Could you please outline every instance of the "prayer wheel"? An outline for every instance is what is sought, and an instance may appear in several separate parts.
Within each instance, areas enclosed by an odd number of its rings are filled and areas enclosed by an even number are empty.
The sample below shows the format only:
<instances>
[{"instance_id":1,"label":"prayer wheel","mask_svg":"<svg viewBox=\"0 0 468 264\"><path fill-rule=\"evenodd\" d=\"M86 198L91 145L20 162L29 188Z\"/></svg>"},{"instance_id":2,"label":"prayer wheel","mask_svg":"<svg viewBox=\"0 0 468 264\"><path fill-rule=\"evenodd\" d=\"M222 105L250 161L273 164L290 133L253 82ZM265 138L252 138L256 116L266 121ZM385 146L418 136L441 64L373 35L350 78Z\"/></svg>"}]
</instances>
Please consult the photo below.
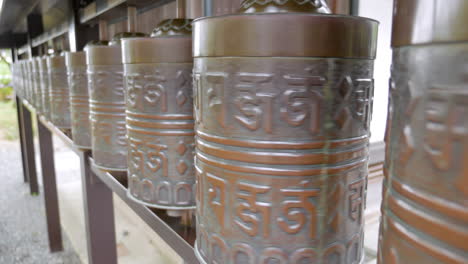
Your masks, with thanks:
<instances>
[{"instance_id":1,"label":"prayer wheel","mask_svg":"<svg viewBox=\"0 0 468 264\"><path fill-rule=\"evenodd\" d=\"M28 86L29 94L28 103L32 106L34 106L34 102L35 92L34 83L33 64L33 59L29 59L28 62Z\"/></svg>"},{"instance_id":2,"label":"prayer wheel","mask_svg":"<svg viewBox=\"0 0 468 264\"><path fill-rule=\"evenodd\" d=\"M29 60L25 60L25 97L26 101L31 104L32 92L31 83L31 61Z\"/></svg>"},{"instance_id":3,"label":"prayer wheel","mask_svg":"<svg viewBox=\"0 0 468 264\"><path fill-rule=\"evenodd\" d=\"M27 62L26 60L22 60L21 63L22 78L21 82L22 86L22 99L26 99L27 100L28 93L27 88L28 90L28 84L27 73L28 75L27 68Z\"/></svg>"},{"instance_id":4,"label":"prayer wheel","mask_svg":"<svg viewBox=\"0 0 468 264\"><path fill-rule=\"evenodd\" d=\"M20 66L20 62L18 61L15 62L11 64L12 79L12 83L13 87L15 90L16 95L21 96L20 93L21 93L20 89L20 81L19 83L20 77L20 69L19 71Z\"/></svg>"},{"instance_id":5,"label":"prayer wheel","mask_svg":"<svg viewBox=\"0 0 468 264\"><path fill-rule=\"evenodd\" d=\"M68 85L66 64L65 63L65 57L56 55L47 58L47 67L49 75L49 88L50 110L50 121L57 127L67 132L71 127L70 100L69 88Z\"/></svg>"},{"instance_id":6,"label":"prayer wheel","mask_svg":"<svg viewBox=\"0 0 468 264\"><path fill-rule=\"evenodd\" d=\"M126 110L122 56L121 40L124 38L135 37L142 37L146 34L133 32L123 32L115 35L111 42L103 41L88 44L86 48L86 58L89 90L91 131L92 138L91 142L94 161L96 166L105 170L127 172L127 145L125 111ZM134 29L134 19L136 15L136 9L133 7L129 7L128 18L129 24L128 28Z\"/></svg>"},{"instance_id":7,"label":"prayer wheel","mask_svg":"<svg viewBox=\"0 0 468 264\"><path fill-rule=\"evenodd\" d=\"M97 166L105 170L118 171L126 171L127 167L127 144L125 122L125 95L123 77L123 69L121 51L120 45L109 46L109 45L92 44L86 46L86 57L88 80L90 110L91 132L92 138L91 142L94 161Z\"/></svg>"},{"instance_id":8,"label":"prayer wheel","mask_svg":"<svg viewBox=\"0 0 468 264\"><path fill-rule=\"evenodd\" d=\"M73 142L75 146L81 149L91 149L91 126L89 116L89 107L88 84L86 62L86 53L81 51L82 52L67 52L65 56L66 60L68 79L68 83L70 91L71 128Z\"/></svg>"},{"instance_id":9,"label":"prayer wheel","mask_svg":"<svg viewBox=\"0 0 468 264\"><path fill-rule=\"evenodd\" d=\"M191 74L193 66L191 20L179 18L164 20L155 28L151 36L146 38L136 38L123 40L123 57L127 90L127 127L129 146L128 152L129 158L128 170L129 184L129 196L139 202L149 206L168 210L169 215L176 216L182 212L175 210L195 209L195 200L193 189L195 179L193 163L194 149L194 129Z\"/></svg>"},{"instance_id":10,"label":"prayer wheel","mask_svg":"<svg viewBox=\"0 0 468 264\"><path fill-rule=\"evenodd\" d=\"M366 18L326 14L330 10L321 1L286 1L242 1L240 14L196 19L193 24L194 38L194 104L196 136L197 228L196 255L201 263L360 263L364 261L363 240L367 171L369 128L373 96L373 61L375 57L378 22Z\"/></svg>"},{"instance_id":11,"label":"prayer wheel","mask_svg":"<svg viewBox=\"0 0 468 264\"><path fill-rule=\"evenodd\" d=\"M394 11L392 39L393 57L390 85L390 98L386 137L386 153L385 174L379 242L378 263L382 264L405 263L468 263L468 97L468 31L467 25L468 2L464 0L437 1L433 0L416 0L410 1L396 0Z\"/></svg>"},{"instance_id":12,"label":"prayer wheel","mask_svg":"<svg viewBox=\"0 0 468 264\"><path fill-rule=\"evenodd\" d=\"M41 89L42 93L41 92L42 97L40 98L42 106L42 114L48 119L50 119L50 95L49 76L47 64L47 57L41 57L39 61L39 65L40 85Z\"/></svg>"},{"instance_id":13,"label":"prayer wheel","mask_svg":"<svg viewBox=\"0 0 468 264\"><path fill-rule=\"evenodd\" d=\"M23 85L23 62L24 61L20 60L16 62L17 66L17 79L15 87L15 92L19 97L23 98L24 94Z\"/></svg>"},{"instance_id":14,"label":"prayer wheel","mask_svg":"<svg viewBox=\"0 0 468 264\"><path fill-rule=\"evenodd\" d=\"M42 112L42 92L40 80L40 69L39 71L40 57L36 57L32 59L32 85L34 93L33 101L33 105L35 108L37 113L41 114Z\"/></svg>"}]
</instances>

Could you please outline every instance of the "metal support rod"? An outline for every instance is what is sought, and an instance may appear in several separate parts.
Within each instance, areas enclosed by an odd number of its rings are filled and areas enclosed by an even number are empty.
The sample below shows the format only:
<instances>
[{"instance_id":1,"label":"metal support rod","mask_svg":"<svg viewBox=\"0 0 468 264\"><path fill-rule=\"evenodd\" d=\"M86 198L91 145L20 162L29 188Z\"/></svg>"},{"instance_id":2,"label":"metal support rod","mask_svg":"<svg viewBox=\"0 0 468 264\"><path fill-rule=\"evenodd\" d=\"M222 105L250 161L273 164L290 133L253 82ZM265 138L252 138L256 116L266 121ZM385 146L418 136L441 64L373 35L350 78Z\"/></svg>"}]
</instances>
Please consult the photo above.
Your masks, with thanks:
<instances>
[{"instance_id":1,"label":"metal support rod","mask_svg":"<svg viewBox=\"0 0 468 264\"><path fill-rule=\"evenodd\" d=\"M20 147L21 157L22 161L23 175L24 182L26 183L30 180L28 178L27 167L27 160L25 148L25 141L24 132L23 128L24 124L21 111L22 104L21 99L17 96L15 96L16 98L17 117L18 121L18 128Z\"/></svg>"},{"instance_id":2,"label":"metal support rod","mask_svg":"<svg viewBox=\"0 0 468 264\"><path fill-rule=\"evenodd\" d=\"M25 142L25 148L24 148L26 160L26 165L27 171L30 187L30 192L32 195L36 195L39 193L37 177L35 160L35 156L32 125L31 117L31 113L27 107L23 104L21 104L21 110L23 123L22 128L24 136Z\"/></svg>"},{"instance_id":3,"label":"metal support rod","mask_svg":"<svg viewBox=\"0 0 468 264\"><path fill-rule=\"evenodd\" d=\"M136 27L137 23L137 12L136 7L132 6L128 6L127 9L127 31L130 32L135 32L137 31Z\"/></svg>"},{"instance_id":4,"label":"metal support rod","mask_svg":"<svg viewBox=\"0 0 468 264\"><path fill-rule=\"evenodd\" d=\"M49 245L50 251L53 252L62 251L63 249L60 220L58 197L54 161L54 152L53 148L52 135L48 128L44 126L37 115L37 121L39 141L41 162L45 205Z\"/></svg>"},{"instance_id":5,"label":"metal support rod","mask_svg":"<svg viewBox=\"0 0 468 264\"><path fill-rule=\"evenodd\" d=\"M186 16L186 0L176 0L176 17L179 18L185 18Z\"/></svg>"},{"instance_id":6,"label":"metal support rod","mask_svg":"<svg viewBox=\"0 0 468 264\"><path fill-rule=\"evenodd\" d=\"M104 40L108 40L107 22L107 21L101 19L100 21L99 19L99 40L103 41Z\"/></svg>"},{"instance_id":7,"label":"metal support rod","mask_svg":"<svg viewBox=\"0 0 468 264\"><path fill-rule=\"evenodd\" d=\"M114 216L113 205L112 190L103 183L94 173L91 169L89 161L90 151L84 151L79 153L80 159L82 182L84 205L85 226L86 230L88 254L88 260L89 264L99 264L103 263L110 264L117 264L117 259Z\"/></svg>"},{"instance_id":8,"label":"metal support rod","mask_svg":"<svg viewBox=\"0 0 468 264\"><path fill-rule=\"evenodd\" d=\"M360 0L350 0L350 15L357 16L359 15L359 5Z\"/></svg>"},{"instance_id":9,"label":"metal support rod","mask_svg":"<svg viewBox=\"0 0 468 264\"><path fill-rule=\"evenodd\" d=\"M207 17L208 16L212 16L213 14L213 5L212 0L203 0L203 14L204 12L203 16Z\"/></svg>"}]
</instances>

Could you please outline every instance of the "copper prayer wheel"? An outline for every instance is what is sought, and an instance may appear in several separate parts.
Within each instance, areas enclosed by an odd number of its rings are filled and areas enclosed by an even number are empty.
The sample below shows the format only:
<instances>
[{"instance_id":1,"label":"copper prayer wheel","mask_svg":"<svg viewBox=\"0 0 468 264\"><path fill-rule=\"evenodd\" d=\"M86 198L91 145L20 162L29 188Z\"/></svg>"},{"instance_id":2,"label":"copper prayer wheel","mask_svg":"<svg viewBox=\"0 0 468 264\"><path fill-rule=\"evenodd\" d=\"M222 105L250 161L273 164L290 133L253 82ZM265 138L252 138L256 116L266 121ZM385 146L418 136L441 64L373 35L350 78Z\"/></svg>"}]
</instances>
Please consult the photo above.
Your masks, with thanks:
<instances>
[{"instance_id":1,"label":"copper prayer wheel","mask_svg":"<svg viewBox=\"0 0 468 264\"><path fill-rule=\"evenodd\" d=\"M49 76L49 81L50 117L50 121L57 127L61 129L67 130L71 128L70 100L68 83L67 76L67 71L65 61L65 57L56 55L47 58L47 65Z\"/></svg>"},{"instance_id":2,"label":"copper prayer wheel","mask_svg":"<svg viewBox=\"0 0 468 264\"><path fill-rule=\"evenodd\" d=\"M34 82L33 63L33 59L29 59L28 62L28 84L29 96L28 101L31 106L34 106L35 91Z\"/></svg>"},{"instance_id":3,"label":"copper prayer wheel","mask_svg":"<svg viewBox=\"0 0 468 264\"><path fill-rule=\"evenodd\" d=\"M17 62L18 66L18 78L17 85L14 87L16 88L15 93L22 98L24 98L24 72L23 74L24 68L24 63L21 59Z\"/></svg>"},{"instance_id":4,"label":"copper prayer wheel","mask_svg":"<svg viewBox=\"0 0 468 264\"><path fill-rule=\"evenodd\" d=\"M21 62L22 74L22 99L26 99L27 101L28 95L28 77L27 62L26 60L22 60Z\"/></svg>"},{"instance_id":5,"label":"copper prayer wheel","mask_svg":"<svg viewBox=\"0 0 468 264\"><path fill-rule=\"evenodd\" d=\"M19 61L17 61L13 63L11 68L12 74L12 84L16 94L17 95L21 97L21 82L20 84L21 76L21 62Z\"/></svg>"},{"instance_id":6,"label":"copper prayer wheel","mask_svg":"<svg viewBox=\"0 0 468 264\"><path fill-rule=\"evenodd\" d=\"M47 57L43 57L39 59L39 64L40 86L41 92L42 97L40 98L42 106L42 113L46 118L50 119L50 95L49 76L47 64Z\"/></svg>"},{"instance_id":7,"label":"copper prayer wheel","mask_svg":"<svg viewBox=\"0 0 468 264\"><path fill-rule=\"evenodd\" d=\"M76 147L83 149L91 149L91 126L89 116L89 106L88 85L86 61L86 53L81 51L82 52L67 52L65 56L68 76L68 83L70 91L71 130L73 142Z\"/></svg>"},{"instance_id":8,"label":"copper prayer wheel","mask_svg":"<svg viewBox=\"0 0 468 264\"><path fill-rule=\"evenodd\" d=\"M195 209L195 200L193 189L195 179L193 163L194 149L194 129L191 74L193 66L191 20L181 18L165 20L157 26L150 37L144 38L135 38L123 40L123 57L127 90L127 127L129 146L128 152L129 158L128 176L129 180L129 196L139 202L149 206L167 210L170 215L177 215L177 210Z\"/></svg>"},{"instance_id":9,"label":"copper prayer wheel","mask_svg":"<svg viewBox=\"0 0 468 264\"><path fill-rule=\"evenodd\" d=\"M375 57L378 22L365 18L326 14L329 8L317 1L291 1L243 1L240 14L198 19L194 21L194 107L196 122L197 233L196 254L201 263L362 263L364 259L363 247L364 213L366 190L369 130L373 93L373 61Z\"/></svg>"},{"instance_id":10,"label":"copper prayer wheel","mask_svg":"<svg viewBox=\"0 0 468 264\"><path fill-rule=\"evenodd\" d=\"M36 57L32 59L32 82L34 94L33 101L33 105L36 109L37 114L38 113L42 113L42 93L40 79L40 72L39 68L40 58Z\"/></svg>"},{"instance_id":11,"label":"copper prayer wheel","mask_svg":"<svg viewBox=\"0 0 468 264\"><path fill-rule=\"evenodd\" d=\"M392 37L393 59L390 86L390 98L386 137L386 153L385 174L379 242L378 263L384 264L403 263L468 263L468 125L467 121L468 107L468 30L466 26L468 11L468 2L463 0L438 1L434 0L417 0L409 1L397 0L395 4Z\"/></svg>"},{"instance_id":12,"label":"copper prayer wheel","mask_svg":"<svg viewBox=\"0 0 468 264\"><path fill-rule=\"evenodd\" d=\"M139 36L132 33L119 33L113 40L109 46L105 41L87 45L86 50L86 57L90 103L90 115L92 140L91 141L93 156L96 166L104 170L117 171L127 171L127 145L125 115L125 97L121 48L121 38Z\"/></svg>"},{"instance_id":13,"label":"copper prayer wheel","mask_svg":"<svg viewBox=\"0 0 468 264\"><path fill-rule=\"evenodd\" d=\"M92 138L91 142L93 155L96 165L102 169L114 171L126 171L127 167L127 144L125 122L125 95L123 77L123 69L121 51L121 45L98 45L94 44L86 46L86 57L88 80L90 110L91 132Z\"/></svg>"},{"instance_id":14,"label":"copper prayer wheel","mask_svg":"<svg viewBox=\"0 0 468 264\"><path fill-rule=\"evenodd\" d=\"M25 63L25 85L25 97L26 101L31 104L32 93L31 71L31 60L26 60Z\"/></svg>"}]
</instances>

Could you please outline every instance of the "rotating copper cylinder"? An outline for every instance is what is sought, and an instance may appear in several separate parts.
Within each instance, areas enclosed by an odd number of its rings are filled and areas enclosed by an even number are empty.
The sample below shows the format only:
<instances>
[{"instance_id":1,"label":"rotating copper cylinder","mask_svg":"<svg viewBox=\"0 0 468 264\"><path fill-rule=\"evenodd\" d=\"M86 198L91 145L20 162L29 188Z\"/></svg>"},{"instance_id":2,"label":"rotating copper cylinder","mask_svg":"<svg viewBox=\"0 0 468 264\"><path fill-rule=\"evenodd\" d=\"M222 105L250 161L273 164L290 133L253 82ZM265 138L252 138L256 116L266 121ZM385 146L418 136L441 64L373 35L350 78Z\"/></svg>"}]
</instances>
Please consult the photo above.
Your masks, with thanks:
<instances>
[{"instance_id":1,"label":"rotating copper cylinder","mask_svg":"<svg viewBox=\"0 0 468 264\"><path fill-rule=\"evenodd\" d=\"M93 157L97 166L105 170L118 171L126 171L127 167L127 145L125 121L125 95L123 77L123 69L121 51L121 45L88 45L86 48L86 56L90 109L91 132L92 138L91 143L92 147Z\"/></svg>"},{"instance_id":2,"label":"rotating copper cylinder","mask_svg":"<svg viewBox=\"0 0 468 264\"><path fill-rule=\"evenodd\" d=\"M31 62L30 60L26 60L25 63L25 97L26 101L31 104L32 93L31 82Z\"/></svg>"},{"instance_id":3,"label":"rotating copper cylinder","mask_svg":"<svg viewBox=\"0 0 468 264\"><path fill-rule=\"evenodd\" d=\"M71 130L74 145L81 149L91 149L91 126L89 116L90 114L89 107L88 83L86 61L86 53L81 51L82 52L67 52L65 56L68 76L68 84L70 91Z\"/></svg>"},{"instance_id":4,"label":"rotating copper cylinder","mask_svg":"<svg viewBox=\"0 0 468 264\"><path fill-rule=\"evenodd\" d=\"M70 100L70 96L67 78L67 71L64 56L52 56L47 58L47 64L49 76L49 81L50 117L50 121L57 127L64 130L68 131L71 127Z\"/></svg>"},{"instance_id":5,"label":"rotating copper cylinder","mask_svg":"<svg viewBox=\"0 0 468 264\"><path fill-rule=\"evenodd\" d=\"M47 64L47 57L43 57L39 59L39 72L40 80L41 98L40 98L42 106L42 114L48 119L50 119L50 93L49 78L49 74Z\"/></svg>"},{"instance_id":6,"label":"rotating copper cylinder","mask_svg":"<svg viewBox=\"0 0 468 264\"><path fill-rule=\"evenodd\" d=\"M24 64L22 60L19 60L18 63L18 82L17 89L16 93L19 97L24 98L24 81L23 77L24 75L23 70L24 66L23 66Z\"/></svg>"},{"instance_id":7,"label":"rotating copper cylinder","mask_svg":"<svg viewBox=\"0 0 468 264\"><path fill-rule=\"evenodd\" d=\"M194 129L191 74L193 66L191 28L191 19L170 19L162 22L153 32L152 37L144 38L136 38L123 40L123 57L127 87L127 126L129 145L129 166L128 170L129 184L129 196L139 202L152 207L169 210L169 214L176 216L176 210L195 209L195 201L193 189L195 181L193 162L194 148Z\"/></svg>"},{"instance_id":8,"label":"rotating copper cylinder","mask_svg":"<svg viewBox=\"0 0 468 264\"><path fill-rule=\"evenodd\" d=\"M27 97L27 67L26 62L27 61L23 60L21 62L21 86L22 94L21 92L22 99L26 99Z\"/></svg>"},{"instance_id":9,"label":"rotating copper cylinder","mask_svg":"<svg viewBox=\"0 0 468 264\"><path fill-rule=\"evenodd\" d=\"M284 1L284 5L271 1L243 1L240 14L198 19L194 21L194 108L196 120L197 228L196 254L201 263L362 263L364 259L363 247L364 213L366 191L369 129L373 94L373 61L375 57L378 22L365 18L324 14L329 9L316 1Z\"/></svg>"},{"instance_id":10,"label":"rotating copper cylinder","mask_svg":"<svg viewBox=\"0 0 468 264\"><path fill-rule=\"evenodd\" d=\"M32 85L34 93L33 101L33 105L35 108L37 113L41 114L42 112L42 92L40 80L40 69L39 71L40 58L37 57L32 59Z\"/></svg>"},{"instance_id":11,"label":"rotating copper cylinder","mask_svg":"<svg viewBox=\"0 0 468 264\"><path fill-rule=\"evenodd\" d=\"M19 96L20 96L20 91L19 76L20 78L19 71L19 67L20 65L19 61L15 61L17 62L12 63L11 67L12 77L12 85L15 91L15 94Z\"/></svg>"},{"instance_id":12,"label":"rotating copper cylinder","mask_svg":"<svg viewBox=\"0 0 468 264\"><path fill-rule=\"evenodd\" d=\"M379 242L378 263L384 264L403 263L468 263L468 111L468 30L466 26L468 10L468 2L463 0L437 1L407 1L397 0L395 4L392 36L393 58L390 86L390 98L386 137L386 153L385 174Z\"/></svg>"}]
</instances>

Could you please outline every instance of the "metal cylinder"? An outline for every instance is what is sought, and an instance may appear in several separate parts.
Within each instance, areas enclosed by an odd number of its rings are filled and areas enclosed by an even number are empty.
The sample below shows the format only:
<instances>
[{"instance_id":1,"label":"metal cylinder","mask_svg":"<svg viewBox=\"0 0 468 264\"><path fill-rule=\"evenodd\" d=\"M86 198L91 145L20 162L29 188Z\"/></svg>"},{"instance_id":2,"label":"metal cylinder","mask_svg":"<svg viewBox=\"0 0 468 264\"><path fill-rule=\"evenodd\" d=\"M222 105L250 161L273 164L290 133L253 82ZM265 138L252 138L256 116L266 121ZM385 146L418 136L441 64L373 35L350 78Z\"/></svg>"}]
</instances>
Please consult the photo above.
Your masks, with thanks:
<instances>
[{"instance_id":1,"label":"metal cylinder","mask_svg":"<svg viewBox=\"0 0 468 264\"><path fill-rule=\"evenodd\" d=\"M26 101L31 104L32 93L31 84L31 62L30 60L26 60L25 63L25 97Z\"/></svg>"},{"instance_id":2,"label":"metal cylinder","mask_svg":"<svg viewBox=\"0 0 468 264\"><path fill-rule=\"evenodd\" d=\"M50 109L50 121L57 127L61 129L68 130L71 128L70 100L65 60L65 56L52 56L47 58L47 65L49 76L49 89Z\"/></svg>"},{"instance_id":3,"label":"metal cylinder","mask_svg":"<svg viewBox=\"0 0 468 264\"><path fill-rule=\"evenodd\" d=\"M33 105L35 108L37 113L41 114L42 112L42 92L40 80L40 75L39 64L40 58L36 57L32 59L32 85L34 93L33 101Z\"/></svg>"},{"instance_id":4,"label":"metal cylinder","mask_svg":"<svg viewBox=\"0 0 468 264\"><path fill-rule=\"evenodd\" d=\"M92 138L91 142L94 161L98 167L106 170L117 171L126 171L127 167L127 145L125 121L125 95L123 77L123 69L121 51L121 45L88 45L86 48L86 56L90 109L91 132Z\"/></svg>"},{"instance_id":5,"label":"metal cylinder","mask_svg":"<svg viewBox=\"0 0 468 264\"><path fill-rule=\"evenodd\" d=\"M128 175L129 179L129 196L139 202L157 208L172 210L195 209L195 201L193 189L195 181L193 162L194 146L194 131L191 72L193 65L192 53L191 20L185 19L170 19L162 22L153 32L152 37L123 40L123 55L127 92L127 125L129 145L128 153L129 157Z\"/></svg>"},{"instance_id":6,"label":"metal cylinder","mask_svg":"<svg viewBox=\"0 0 468 264\"><path fill-rule=\"evenodd\" d=\"M40 84L40 88L42 92L41 94L42 96L40 100L41 100L42 108L42 114L48 119L50 119L50 97L49 74L47 64L47 57L42 57L39 61L39 66Z\"/></svg>"},{"instance_id":7,"label":"metal cylinder","mask_svg":"<svg viewBox=\"0 0 468 264\"><path fill-rule=\"evenodd\" d=\"M86 53L81 51L82 52L67 52L65 56L68 76L68 83L70 91L71 130L73 141L75 146L81 149L91 149L91 126L89 116L89 106L88 83L86 61Z\"/></svg>"},{"instance_id":8,"label":"metal cylinder","mask_svg":"<svg viewBox=\"0 0 468 264\"><path fill-rule=\"evenodd\" d=\"M26 62L27 61L23 60L21 62L21 88L22 92L21 93L22 99L26 99L27 95L27 69Z\"/></svg>"},{"instance_id":9,"label":"metal cylinder","mask_svg":"<svg viewBox=\"0 0 468 264\"><path fill-rule=\"evenodd\" d=\"M24 61L20 60L17 62L18 72L18 78L17 85L14 87L16 88L15 93L21 98L23 98L24 94L23 85L23 62Z\"/></svg>"},{"instance_id":10,"label":"metal cylinder","mask_svg":"<svg viewBox=\"0 0 468 264\"><path fill-rule=\"evenodd\" d=\"M316 1L292 1L244 1L241 8L244 13L226 16L201 18L194 21L194 106L196 126L197 229L196 254L201 263L362 263L364 258L363 249L364 208L366 191L369 127L373 94L373 61L375 57L378 22L365 18L322 14L329 9Z\"/></svg>"},{"instance_id":11,"label":"metal cylinder","mask_svg":"<svg viewBox=\"0 0 468 264\"><path fill-rule=\"evenodd\" d=\"M385 176L383 191L382 213L379 240L378 263L384 264L403 263L468 263L468 169L467 165L468 149L468 70L468 30L466 26L468 10L468 2L463 0L438 1L434 0L420 0L408 1L398 0L395 2L392 37L393 57L390 85L389 113L387 122Z\"/></svg>"}]
</instances>

